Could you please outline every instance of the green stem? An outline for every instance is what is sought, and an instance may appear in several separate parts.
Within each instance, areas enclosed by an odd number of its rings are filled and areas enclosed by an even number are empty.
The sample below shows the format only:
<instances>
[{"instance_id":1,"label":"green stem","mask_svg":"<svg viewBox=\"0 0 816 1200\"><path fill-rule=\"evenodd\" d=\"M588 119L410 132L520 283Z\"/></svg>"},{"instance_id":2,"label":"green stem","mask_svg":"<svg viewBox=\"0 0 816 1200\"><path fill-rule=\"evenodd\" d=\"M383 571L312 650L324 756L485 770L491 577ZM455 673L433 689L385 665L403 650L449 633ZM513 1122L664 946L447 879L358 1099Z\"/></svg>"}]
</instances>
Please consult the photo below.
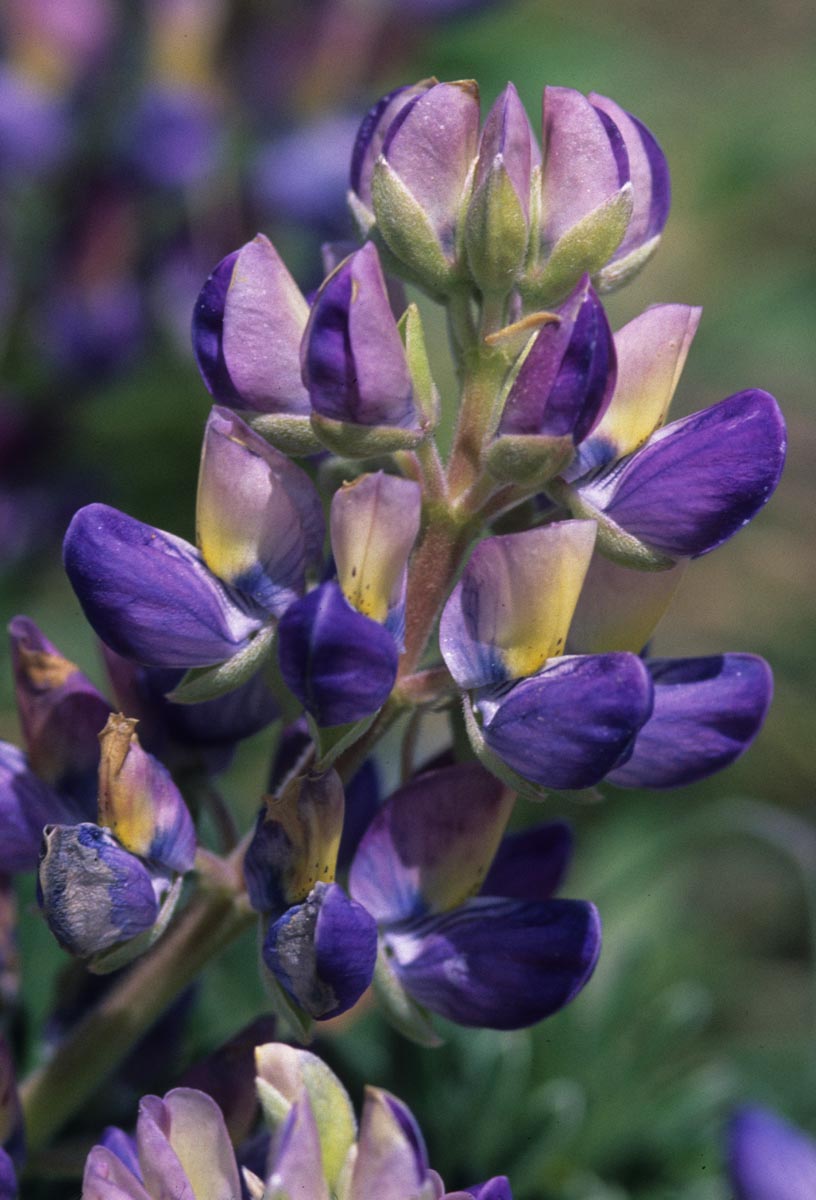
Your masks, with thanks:
<instances>
[{"instance_id":1,"label":"green stem","mask_svg":"<svg viewBox=\"0 0 816 1200\"><path fill-rule=\"evenodd\" d=\"M58 1047L52 1057L28 1077L21 1086L27 1141L32 1151L43 1147L134 1047L136 1043L186 987L193 982L207 962L239 936L256 918L239 896L221 892L199 893L148 955L141 959L115 984L96 1008L85 1016Z\"/></svg>"}]
</instances>

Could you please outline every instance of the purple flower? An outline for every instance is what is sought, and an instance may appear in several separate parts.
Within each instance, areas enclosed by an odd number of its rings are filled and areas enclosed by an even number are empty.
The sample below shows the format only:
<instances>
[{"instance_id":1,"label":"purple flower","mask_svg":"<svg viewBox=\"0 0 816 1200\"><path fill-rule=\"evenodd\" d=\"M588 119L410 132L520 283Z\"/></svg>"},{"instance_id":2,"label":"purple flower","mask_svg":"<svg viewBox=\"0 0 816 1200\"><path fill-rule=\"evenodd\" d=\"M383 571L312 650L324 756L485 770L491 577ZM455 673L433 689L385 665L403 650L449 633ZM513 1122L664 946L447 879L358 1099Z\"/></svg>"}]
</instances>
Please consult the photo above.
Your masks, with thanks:
<instances>
[{"instance_id":1,"label":"purple flower","mask_svg":"<svg viewBox=\"0 0 816 1200\"><path fill-rule=\"evenodd\" d=\"M652 682L639 657L628 652L560 657L591 556L596 533L591 522L561 522L522 533L486 539L476 547L445 607L440 626L440 644L444 660L460 688L473 693L466 706L472 743L490 769L501 771L503 763L519 776L544 788L578 789L596 784L624 758L652 709Z\"/></svg>"},{"instance_id":2,"label":"purple flower","mask_svg":"<svg viewBox=\"0 0 816 1200\"><path fill-rule=\"evenodd\" d=\"M319 498L307 475L226 409L213 409L206 431L200 478L197 523L200 553L191 544L103 505L91 505L77 512L65 537L64 555L66 570L92 627L117 653L148 666L193 668L221 663L248 649L255 638L305 587L305 570L322 554L323 520Z\"/></svg>"},{"instance_id":3,"label":"purple flower","mask_svg":"<svg viewBox=\"0 0 816 1200\"><path fill-rule=\"evenodd\" d=\"M609 408L565 475L573 488L564 495L574 515L595 516L599 522L599 547L613 558L634 564L649 554L662 567L680 558L696 557L715 549L746 524L768 500L779 480L784 463L786 444L784 420L774 397L760 390L743 391L709 408L661 428L699 318L699 310L677 305L662 305L648 310L617 333L618 381Z\"/></svg>"},{"instance_id":4,"label":"purple flower","mask_svg":"<svg viewBox=\"0 0 816 1200\"><path fill-rule=\"evenodd\" d=\"M308 416L310 409L308 394L300 378L300 344L308 317L308 304L271 243L261 234L220 262L206 282L195 305L192 327L193 347L204 382L216 402L240 409L269 413L281 413L299 417Z\"/></svg>"},{"instance_id":5,"label":"purple flower","mask_svg":"<svg viewBox=\"0 0 816 1200\"><path fill-rule=\"evenodd\" d=\"M741 1109L733 1117L728 1130L728 1167L735 1200L812 1200L816 1186L816 1142L799 1129L768 1110L756 1106Z\"/></svg>"},{"instance_id":6,"label":"purple flower","mask_svg":"<svg viewBox=\"0 0 816 1200\"><path fill-rule=\"evenodd\" d=\"M585 276L555 314L556 319L544 324L529 341L517 364L488 461L491 472L514 483L530 478L544 482L569 464L577 447L591 434L608 408L615 387L617 366L613 337L602 305Z\"/></svg>"},{"instance_id":7,"label":"purple flower","mask_svg":"<svg viewBox=\"0 0 816 1200\"><path fill-rule=\"evenodd\" d=\"M141 99L125 133L130 159L137 172L153 187L180 188L199 185L213 173L223 154L224 140L219 125L221 115L211 92L190 86L164 83L148 87Z\"/></svg>"},{"instance_id":8,"label":"purple flower","mask_svg":"<svg viewBox=\"0 0 816 1200\"><path fill-rule=\"evenodd\" d=\"M281 672L288 687L321 727L349 724L376 713L390 695L397 674L398 654L396 642L388 630L350 605L336 582L327 582L290 606L281 620L278 632L278 653Z\"/></svg>"},{"instance_id":9,"label":"purple flower","mask_svg":"<svg viewBox=\"0 0 816 1200\"><path fill-rule=\"evenodd\" d=\"M562 825L540 827L500 842L514 797L478 765L472 764L443 768L418 777L397 791L385 804L362 839L351 867L350 892L378 921L384 966L412 1001L459 1024L507 1029L527 1026L557 1011L572 999L589 979L600 951L600 923L594 907L582 901L552 900L552 890L562 878L569 852L569 839Z\"/></svg>"},{"instance_id":10,"label":"purple flower","mask_svg":"<svg viewBox=\"0 0 816 1200\"><path fill-rule=\"evenodd\" d=\"M312 406L312 423L319 438L335 437L326 443L332 449L338 434L378 433L384 450L403 448L417 444L424 432L403 343L394 318L376 247L370 242L341 262L323 283L314 300L301 347L302 373Z\"/></svg>"},{"instance_id":11,"label":"purple flower","mask_svg":"<svg viewBox=\"0 0 816 1200\"><path fill-rule=\"evenodd\" d=\"M313 1019L325 1020L341 1014L356 1003L371 981L376 958L377 934L375 920L363 906L348 897L337 883L317 882L303 903L293 906L270 924L262 949L264 963L297 1007Z\"/></svg>"}]
</instances>

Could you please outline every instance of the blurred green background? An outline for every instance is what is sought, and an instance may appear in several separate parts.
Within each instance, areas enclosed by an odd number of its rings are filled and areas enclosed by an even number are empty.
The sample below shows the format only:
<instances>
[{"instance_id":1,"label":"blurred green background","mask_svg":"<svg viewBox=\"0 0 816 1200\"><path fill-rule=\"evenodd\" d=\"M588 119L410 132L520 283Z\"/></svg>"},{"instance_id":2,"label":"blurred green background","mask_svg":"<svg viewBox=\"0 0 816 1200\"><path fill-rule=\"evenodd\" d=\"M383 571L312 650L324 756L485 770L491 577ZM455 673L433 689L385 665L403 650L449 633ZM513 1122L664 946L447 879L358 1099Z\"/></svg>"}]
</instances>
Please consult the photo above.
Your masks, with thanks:
<instances>
[{"instance_id":1,"label":"blurred green background","mask_svg":"<svg viewBox=\"0 0 816 1200\"><path fill-rule=\"evenodd\" d=\"M732 1106L749 1098L770 1104L816 1133L816 867L814 689L816 561L813 550L816 466L813 382L816 320L814 58L816 11L804 0L672 4L634 0L493 4L418 36L408 13L402 59L374 72L359 100L363 105L391 86L424 76L478 78L486 106L511 78L536 122L544 82L607 93L650 125L667 153L673 178L673 212L656 259L636 281L609 303L614 326L656 301L703 304L705 314L674 403L677 416L752 385L775 393L788 419L791 452L782 485L769 508L727 546L693 565L655 643L659 652L685 655L736 649L764 654L774 666L777 696L764 733L745 759L706 784L662 796L609 791L604 804L520 809L519 820L566 815L578 828L576 864L566 893L595 900L605 923L605 948L594 981L568 1010L533 1031L502 1035L451 1029L445 1048L420 1052L387 1031L373 1012L323 1039L321 1047L358 1099L363 1081L385 1085L410 1103L427 1137L432 1162L451 1187L506 1172L518 1200L712 1200L729 1195L722 1174L722 1128ZM82 405L67 409L60 454L99 480L103 498L148 521L190 536L200 436L209 401L189 356L168 337L157 336L127 374L89 388ZM54 553L31 561L3 581L3 611L31 614L63 651L99 678L92 641ZM251 944L238 946L209 972L181 1055L207 1050L264 1007ZM29 889L23 905L21 952L33 1034L49 1004L54 973L63 960L36 916ZM261 793L270 739L243 747L224 789L246 825ZM308 276L316 272L316 251L286 224L270 231ZM10 688L5 683L0 735L17 738Z\"/></svg>"}]
</instances>

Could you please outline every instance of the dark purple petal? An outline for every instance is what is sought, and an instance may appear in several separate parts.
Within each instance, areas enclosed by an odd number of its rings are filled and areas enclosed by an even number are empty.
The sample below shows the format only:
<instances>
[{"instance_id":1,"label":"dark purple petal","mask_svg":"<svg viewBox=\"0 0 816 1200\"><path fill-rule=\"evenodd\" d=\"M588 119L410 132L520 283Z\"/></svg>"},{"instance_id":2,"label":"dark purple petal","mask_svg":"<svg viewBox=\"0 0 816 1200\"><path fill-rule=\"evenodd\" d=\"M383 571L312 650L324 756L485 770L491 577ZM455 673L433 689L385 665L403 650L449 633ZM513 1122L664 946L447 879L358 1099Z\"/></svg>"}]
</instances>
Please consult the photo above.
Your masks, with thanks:
<instances>
[{"instance_id":1,"label":"dark purple petal","mask_svg":"<svg viewBox=\"0 0 816 1200\"><path fill-rule=\"evenodd\" d=\"M343 261L323 284L314 301L302 344L302 374L315 412L327 418L366 426L383 425L411 428L419 427L419 416L413 395L413 388L404 348L392 311L376 248L369 243Z\"/></svg>"},{"instance_id":2,"label":"dark purple petal","mask_svg":"<svg viewBox=\"0 0 816 1200\"><path fill-rule=\"evenodd\" d=\"M567 872L572 855L573 837L570 827L565 822L555 821L512 833L503 838L481 890L482 894L486 896L542 901L550 899L559 888Z\"/></svg>"},{"instance_id":3,"label":"dark purple petal","mask_svg":"<svg viewBox=\"0 0 816 1200\"><path fill-rule=\"evenodd\" d=\"M349 899L338 885L318 883L303 904L295 906L271 925L263 945L264 962L296 1004L315 1019L329 1019L347 1010L356 1002L371 982L376 958L377 933L375 920L361 905Z\"/></svg>"},{"instance_id":4,"label":"dark purple petal","mask_svg":"<svg viewBox=\"0 0 816 1200\"><path fill-rule=\"evenodd\" d=\"M811 1200L816 1193L816 1141L772 1112L759 1107L746 1107L735 1114L728 1129L728 1164L735 1200Z\"/></svg>"},{"instance_id":5,"label":"dark purple petal","mask_svg":"<svg viewBox=\"0 0 816 1200\"><path fill-rule=\"evenodd\" d=\"M480 1185L464 1189L477 1200L512 1200L512 1193L507 1176L493 1178Z\"/></svg>"},{"instance_id":6,"label":"dark purple petal","mask_svg":"<svg viewBox=\"0 0 816 1200\"><path fill-rule=\"evenodd\" d=\"M762 658L744 654L726 654L719 656L684 659L657 659L646 662L654 684L654 707L652 715L637 735L631 757L609 775L609 781L619 786L658 788L679 786L704 778L730 764L750 746L762 727L771 699L773 683L770 669Z\"/></svg>"},{"instance_id":7,"label":"dark purple petal","mask_svg":"<svg viewBox=\"0 0 816 1200\"><path fill-rule=\"evenodd\" d=\"M144 668L120 656L103 644L103 655L121 711L138 718L140 741L149 752L163 758L187 751L187 757L198 755L205 758L212 774L224 769L236 742L253 735L273 722L279 714L279 706L262 669L239 687L221 697L190 705L171 702L165 698L181 681L184 671L170 668Z\"/></svg>"},{"instance_id":8,"label":"dark purple petal","mask_svg":"<svg viewBox=\"0 0 816 1200\"><path fill-rule=\"evenodd\" d=\"M93 820L96 801L96 779L99 760L99 735L110 713L110 705L80 670L60 653L31 620L18 615L9 623L9 630L17 706L31 769L44 781L75 800L77 813Z\"/></svg>"},{"instance_id":9,"label":"dark purple petal","mask_svg":"<svg viewBox=\"0 0 816 1200\"><path fill-rule=\"evenodd\" d=\"M613 768L630 747L635 736L652 711L652 685L648 672L639 657L626 653L569 657L553 661L538 675L517 683L503 697L484 695L477 702L484 715L483 733L488 746L520 775L543 786L555 789L579 789L595 785Z\"/></svg>"},{"instance_id":10,"label":"dark purple petal","mask_svg":"<svg viewBox=\"0 0 816 1200\"><path fill-rule=\"evenodd\" d=\"M603 415L612 397L616 379L616 355L612 332L601 302L590 285L589 276L584 277L558 311L560 322L544 325L540 330L512 385L499 427L499 434L538 435L553 437L570 437L576 445L584 439Z\"/></svg>"},{"instance_id":11,"label":"dark purple petal","mask_svg":"<svg viewBox=\"0 0 816 1200\"><path fill-rule=\"evenodd\" d=\"M29 768L24 753L10 743L0 742L0 818L3 834L0 844L0 871L11 873L36 869L38 861L43 829L46 825L57 823L70 824L81 816L72 804L39 779Z\"/></svg>"},{"instance_id":12,"label":"dark purple petal","mask_svg":"<svg viewBox=\"0 0 816 1200\"><path fill-rule=\"evenodd\" d=\"M281 620L278 632L278 647L280 667L286 684L321 727L350 723L376 712L389 696L396 677L398 658L395 640L381 625L359 613L349 605L336 582L330 582L322 585L291 606Z\"/></svg>"},{"instance_id":13,"label":"dark purple petal","mask_svg":"<svg viewBox=\"0 0 816 1200\"><path fill-rule=\"evenodd\" d=\"M561 1009L580 991L592 973L600 951L600 920L593 905L580 901L552 900L541 903L479 897L451 912L417 921L385 934L385 946L394 970L410 995L432 1011L463 1025L511 1030L528 1026Z\"/></svg>"},{"instance_id":14,"label":"dark purple petal","mask_svg":"<svg viewBox=\"0 0 816 1200\"><path fill-rule=\"evenodd\" d=\"M342 835L337 858L338 871L343 871L349 868L363 835L381 806L381 786L376 763L373 758L367 760L354 776L346 787L345 808L345 815Z\"/></svg>"},{"instance_id":15,"label":"dark purple petal","mask_svg":"<svg viewBox=\"0 0 816 1200\"><path fill-rule=\"evenodd\" d=\"M220 403L240 405L241 398L231 378L224 354L223 339L223 326L225 303L239 251L234 251L219 262L205 282L194 307L191 330L194 354L205 385L213 397Z\"/></svg>"},{"instance_id":16,"label":"dark purple petal","mask_svg":"<svg viewBox=\"0 0 816 1200\"><path fill-rule=\"evenodd\" d=\"M494 777L475 762L444 768L421 775L397 790L376 815L359 846L350 872L349 891L384 926L430 911L442 911L458 904L481 887L512 809L513 798Z\"/></svg>"},{"instance_id":17,"label":"dark purple petal","mask_svg":"<svg viewBox=\"0 0 816 1200\"><path fill-rule=\"evenodd\" d=\"M15 1200L18 1194L16 1174L13 1161L5 1149L0 1147L0 1200Z\"/></svg>"},{"instance_id":18,"label":"dark purple petal","mask_svg":"<svg viewBox=\"0 0 816 1200\"><path fill-rule=\"evenodd\" d=\"M580 490L582 495L624 529L658 552L675 557L696 557L716 548L746 524L767 501L777 485L784 464L786 445L784 420L775 399L765 391L751 390L736 394L707 409L664 427L640 450Z\"/></svg>"},{"instance_id":19,"label":"dark purple petal","mask_svg":"<svg viewBox=\"0 0 816 1200\"><path fill-rule=\"evenodd\" d=\"M90 958L151 928L158 915L159 908L152 876L140 859L122 848L110 834L92 823L71 826L48 826L44 834L44 846L39 869L39 898L47 923L61 947L81 958Z\"/></svg>"},{"instance_id":20,"label":"dark purple petal","mask_svg":"<svg viewBox=\"0 0 816 1200\"><path fill-rule=\"evenodd\" d=\"M263 616L220 583L205 566L194 547L177 537L154 528L103 504L92 504L80 510L70 524L64 543L65 568L86 616L96 633L119 654L150 666L191 668L222 662L246 647L263 622Z\"/></svg>"}]
</instances>

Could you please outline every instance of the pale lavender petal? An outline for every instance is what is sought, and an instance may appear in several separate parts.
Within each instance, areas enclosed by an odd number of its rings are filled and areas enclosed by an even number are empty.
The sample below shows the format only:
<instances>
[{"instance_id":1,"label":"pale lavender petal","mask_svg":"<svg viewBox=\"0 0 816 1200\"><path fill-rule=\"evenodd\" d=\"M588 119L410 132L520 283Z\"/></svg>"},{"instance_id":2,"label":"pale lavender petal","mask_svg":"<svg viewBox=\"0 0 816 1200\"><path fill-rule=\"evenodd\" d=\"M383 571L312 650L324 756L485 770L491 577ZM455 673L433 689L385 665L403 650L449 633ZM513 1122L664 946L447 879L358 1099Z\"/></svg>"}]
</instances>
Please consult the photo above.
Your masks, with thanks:
<instances>
[{"instance_id":1,"label":"pale lavender petal","mask_svg":"<svg viewBox=\"0 0 816 1200\"><path fill-rule=\"evenodd\" d=\"M367 113L359 128L351 159L351 188L370 209L372 203L371 184L374 165L382 150L384 140L392 121L403 107L413 98L426 92L432 85L430 81L422 81L414 85L400 87L382 97Z\"/></svg>"},{"instance_id":2,"label":"pale lavender petal","mask_svg":"<svg viewBox=\"0 0 816 1200\"><path fill-rule=\"evenodd\" d=\"M249 410L308 415L311 406L300 373L300 343L310 311L305 299L272 244L261 234L217 265L198 298L193 318L193 343L200 371L209 390L218 402Z\"/></svg>"},{"instance_id":3,"label":"pale lavender petal","mask_svg":"<svg viewBox=\"0 0 816 1200\"><path fill-rule=\"evenodd\" d=\"M525 218L529 219L531 175L532 170L540 161L541 155L524 107L513 84L509 83L494 104L486 118L479 145L479 156L474 183L474 191L483 183L497 156L501 156L502 165L507 172L522 208Z\"/></svg>"},{"instance_id":4,"label":"pale lavender petal","mask_svg":"<svg viewBox=\"0 0 816 1200\"><path fill-rule=\"evenodd\" d=\"M151 1197L137 1177L133 1173L109 1148L99 1145L91 1150L86 1161L83 1179L81 1200L151 1200ZM179 1200L183 1200L182 1193Z\"/></svg>"},{"instance_id":5,"label":"pale lavender petal","mask_svg":"<svg viewBox=\"0 0 816 1200\"><path fill-rule=\"evenodd\" d=\"M629 179L628 158L622 137L613 121L600 112L582 95L573 89L547 86L544 91L543 113L544 161L542 191L542 228L545 241L550 248L580 220L612 197Z\"/></svg>"},{"instance_id":6,"label":"pale lavender petal","mask_svg":"<svg viewBox=\"0 0 816 1200\"><path fill-rule=\"evenodd\" d=\"M637 735L631 757L609 775L609 781L623 787L665 788L683 785L704 778L728 765L748 749L760 731L770 704L773 684L770 668L762 658L745 654L726 654L719 656L684 659L656 659L646 662L654 684L654 707L652 715Z\"/></svg>"},{"instance_id":7,"label":"pale lavender petal","mask_svg":"<svg viewBox=\"0 0 816 1200\"><path fill-rule=\"evenodd\" d=\"M381 1089L368 1088L362 1113L357 1155L350 1185L349 1200L399 1200L418 1194L428 1176L427 1155L421 1133L411 1113L403 1103Z\"/></svg>"},{"instance_id":8,"label":"pale lavender petal","mask_svg":"<svg viewBox=\"0 0 816 1200\"><path fill-rule=\"evenodd\" d=\"M292 1106L272 1145L270 1156L270 1170L267 1182L267 1191L272 1195L278 1195L277 1188L284 1196L306 1200L330 1200L328 1187L323 1170L320 1140L314 1114L308 1096L304 1093Z\"/></svg>"},{"instance_id":9,"label":"pale lavender petal","mask_svg":"<svg viewBox=\"0 0 816 1200\"><path fill-rule=\"evenodd\" d=\"M426 214L444 250L452 253L454 232L467 178L477 152L479 127L479 93L471 81L438 84L408 101L392 121L383 142L382 152L389 164Z\"/></svg>"}]
</instances>

